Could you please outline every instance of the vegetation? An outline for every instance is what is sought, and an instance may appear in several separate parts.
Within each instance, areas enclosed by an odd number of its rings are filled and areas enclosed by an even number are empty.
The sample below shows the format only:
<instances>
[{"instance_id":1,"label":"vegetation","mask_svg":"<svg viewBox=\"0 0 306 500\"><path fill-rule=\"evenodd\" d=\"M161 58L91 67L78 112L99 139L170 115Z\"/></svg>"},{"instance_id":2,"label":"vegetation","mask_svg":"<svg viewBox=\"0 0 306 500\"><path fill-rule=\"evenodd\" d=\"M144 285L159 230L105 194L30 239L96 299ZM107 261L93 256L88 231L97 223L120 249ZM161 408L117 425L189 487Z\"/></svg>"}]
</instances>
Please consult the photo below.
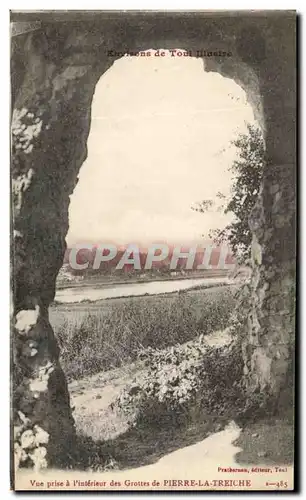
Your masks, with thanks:
<instances>
[{"instance_id":1,"label":"vegetation","mask_svg":"<svg viewBox=\"0 0 306 500\"><path fill-rule=\"evenodd\" d=\"M168 346L188 341L202 334L206 335L216 330L226 328L231 313L235 304L234 291L229 287L223 287L214 293L209 290L204 290L200 293L195 292L180 293L173 297L144 297L140 300L131 298L116 303L112 303L107 310L101 311L86 312L79 317L75 315L68 315L61 324L57 325L55 329L61 348L61 363L69 379L82 377L120 366L124 363L136 360L139 352L148 347L162 349Z\"/></svg>"},{"instance_id":2,"label":"vegetation","mask_svg":"<svg viewBox=\"0 0 306 500\"><path fill-rule=\"evenodd\" d=\"M267 395L263 393L255 393L249 398L242 383L244 363L239 339L234 338L229 342L219 346L210 346L202 334L197 338L182 345L172 346L162 350L149 348L140 354L140 358L144 360L147 371L136 377L131 385L125 389L117 399L116 404L125 414L129 415L130 423L151 426L164 424L168 422L172 425L180 425L193 420L212 418L221 419L225 422L234 418L237 422L256 418L268 414Z\"/></svg>"},{"instance_id":3,"label":"vegetation","mask_svg":"<svg viewBox=\"0 0 306 500\"><path fill-rule=\"evenodd\" d=\"M181 345L172 346L162 350L158 349L148 348L140 354L140 358L144 360L147 371L143 376L135 380L132 385L123 392L117 402L118 406L130 415L132 420L139 422L153 423L160 424L163 419L171 419L172 424L177 423L190 416L192 409L205 416L227 417L230 412L233 416L233 408L237 413L237 405L243 397L240 381L242 377L243 363L240 350L232 344L219 347L210 347L205 340L205 336L201 335L196 339Z\"/></svg>"},{"instance_id":4,"label":"vegetation","mask_svg":"<svg viewBox=\"0 0 306 500\"><path fill-rule=\"evenodd\" d=\"M234 161L229 170L233 173L233 183L231 189L231 195L228 201L222 193L218 193L218 197L222 204L217 208L226 214L231 212L234 216L234 220L224 228L211 231L209 235L218 245L223 242L227 242L236 256L243 260L250 256L250 248L252 236L248 221L251 211L255 204L259 192L265 161L265 150L263 137L260 128L247 124L248 132L239 136L233 143L238 152L238 159ZM192 209L203 213L215 206L217 202L210 200L204 200Z\"/></svg>"}]
</instances>

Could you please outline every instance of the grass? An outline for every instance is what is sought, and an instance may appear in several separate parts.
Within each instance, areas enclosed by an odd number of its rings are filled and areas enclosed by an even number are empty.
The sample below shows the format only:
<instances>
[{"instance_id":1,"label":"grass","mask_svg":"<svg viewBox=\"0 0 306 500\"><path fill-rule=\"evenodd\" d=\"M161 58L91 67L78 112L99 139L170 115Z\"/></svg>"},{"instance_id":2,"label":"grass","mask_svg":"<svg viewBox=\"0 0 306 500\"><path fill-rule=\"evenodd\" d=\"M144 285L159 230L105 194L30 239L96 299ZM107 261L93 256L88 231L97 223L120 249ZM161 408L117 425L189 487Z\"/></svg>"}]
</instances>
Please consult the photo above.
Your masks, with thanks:
<instances>
[{"instance_id":1,"label":"grass","mask_svg":"<svg viewBox=\"0 0 306 500\"><path fill-rule=\"evenodd\" d=\"M206 335L214 331L226 328L231 313L234 307L235 301L233 291L230 287L225 287L213 292L209 289L196 292L189 292L179 293L174 296L129 298L108 302L107 307L97 305L85 307L81 305L71 306L57 306L53 311L53 324L61 349L61 362L68 379L77 379L103 371L118 367L125 363L135 360L140 350L147 347L162 348L191 340L202 334ZM55 319L58 314L60 321Z\"/></svg>"}]
</instances>

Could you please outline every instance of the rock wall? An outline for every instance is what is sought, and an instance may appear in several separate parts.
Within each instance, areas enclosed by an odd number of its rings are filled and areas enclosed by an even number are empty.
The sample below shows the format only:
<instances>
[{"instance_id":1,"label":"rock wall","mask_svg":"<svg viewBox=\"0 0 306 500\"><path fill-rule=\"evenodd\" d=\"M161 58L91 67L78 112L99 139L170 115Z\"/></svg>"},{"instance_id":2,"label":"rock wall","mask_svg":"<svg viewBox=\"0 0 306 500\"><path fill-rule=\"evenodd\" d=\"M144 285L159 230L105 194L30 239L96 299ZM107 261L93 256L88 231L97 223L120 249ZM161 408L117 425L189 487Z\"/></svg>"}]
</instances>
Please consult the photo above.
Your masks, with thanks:
<instances>
[{"instance_id":1,"label":"rock wall","mask_svg":"<svg viewBox=\"0 0 306 500\"><path fill-rule=\"evenodd\" d=\"M250 100L265 129L268 162L260 197L250 220L254 234L253 251L252 304L243 348L245 361L245 384L250 392L264 389L273 394L278 394L286 378L289 354L288 347L294 332L292 293L291 289L295 279L295 179L295 74L294 15L225 16L203 13L186 17L161 15L131 14L128 24L122 15L108 14L73 21L72 17L50 20L47 14L40 14L44 19L27 28L27 19L18 16L12 43L12 186L13 244L12 248L13 330L12 338L13 374L13 413L16 455L16 466L61 466L73 459L75 433L66 381L59 363L59 349L48 319L48 307L55 295L55 280L63 260L68 222L69 198L76 184L78 172L87 154L86 143L90 126L91 101L97 81L113 62L107 55L108 49L117 47L122 51L176 46L191 49L197 47L230 46L234 56L232 64L204 59L205 68L235 79L247 92ZM175 46L171 35L176 33Z\"/></svg>"},{"instance_id":2,"label":"rock wall","mask_svg":"<svg viewBox=\"0 0 306 500\"><path fill-rule=\"evenodd\" d=\"M95 71L90 58L70 57L66 60L61 59L62 39L59 44L47 29L28 33L18 47L25 70L19 88L14 90L15 97L12 116L12 191L13 213L13 275L14 315L13 357L14 361L13 396L15 443L17 454L22 464L40 467L48 465L61 466L72 458L75 434L66 381L58 360L59 350L48 317L48 305L54 298L56 276L62 264L65 248L65 238L68 228L68 213L69 197L77 181L77 173L87 154L86 144L90 125L91 102L98 75Z\"/></svg>"},{"instance_id":3,"label":"rock wall","mask_svg":"<svg viewBox=\"0 0 306 500\"><path fill-rule=\"evenodd\" d=\"M260 67L260 86L264 112L266 143L267 166L264 173L262 187L258 200L250 217L250 224L253 234L252 254L253 270L251 285L251 310L248 316L247 334L244 341L245 371L245 381L250 393L264 391L271 395L276 407L283 391L287 390L292 373L288 373L288 367L292 365L295 331L295 292L296 270L296 81L295 20L284 19L266 29L266 55Z\"/></svg>"}]
</instances>

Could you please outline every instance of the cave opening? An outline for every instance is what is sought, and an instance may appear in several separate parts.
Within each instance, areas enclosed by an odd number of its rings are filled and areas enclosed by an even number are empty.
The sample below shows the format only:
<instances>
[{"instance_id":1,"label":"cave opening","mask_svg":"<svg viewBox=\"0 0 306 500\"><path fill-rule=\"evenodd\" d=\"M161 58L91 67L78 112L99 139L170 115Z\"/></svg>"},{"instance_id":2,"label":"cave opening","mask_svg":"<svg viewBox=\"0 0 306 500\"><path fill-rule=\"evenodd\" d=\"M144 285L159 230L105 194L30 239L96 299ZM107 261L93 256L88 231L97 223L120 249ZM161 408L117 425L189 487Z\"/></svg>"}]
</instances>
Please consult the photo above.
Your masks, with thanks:
<instances>
[{"instance_id":1,"label":"cave opening","mask_svg":"<svg viewBox=\"0 0 306 500\"><path fill-rule=\"evenodd\" d=\"M91 111L91 125L87 143L88 155L80 170L76 187L70 198L69 217L69 229L67 237L68 250L64 262L66 266L71 247L104 244L114 246L119 250L135 244L140 251L155 243L172 247L201 247L211 249L209 234L212 230L225 225L231 220L232 216L223 212L216 196L221 193L225 199L229 197L234 175L229 168L237 156L237 149L232 143L239 135L248 133L247 125L258 126L253 107L244 89L231 78L222 76L219 72L205 71L206 60L192 55L197 52L185 49L149 49L136 54L133 50L123 55L111 50L113 57L119 57L100 78L95 88ZM202 199L213 198L215 207L203 214L193 209Z\"/></svg>"}]
</instances>

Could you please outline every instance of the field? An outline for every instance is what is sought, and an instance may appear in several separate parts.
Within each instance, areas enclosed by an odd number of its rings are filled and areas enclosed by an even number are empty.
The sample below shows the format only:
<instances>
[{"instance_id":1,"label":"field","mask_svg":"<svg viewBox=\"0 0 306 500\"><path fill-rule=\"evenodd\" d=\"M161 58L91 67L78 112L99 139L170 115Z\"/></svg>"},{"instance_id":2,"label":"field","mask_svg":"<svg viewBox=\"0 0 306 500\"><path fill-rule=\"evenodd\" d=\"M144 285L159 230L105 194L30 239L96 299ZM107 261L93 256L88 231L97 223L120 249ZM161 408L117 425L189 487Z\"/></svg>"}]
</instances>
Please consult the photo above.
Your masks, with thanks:
<instances>
[{"instance_id":1,"label":"field","mask_svg":"<svg viewBox=\"0 0 306 500\"><path fill-rule=\"evenodd\" d=\"M195 290L158 296L146 296L105 300L101 301L72 304L55 304L50 309L50 320L60 344L62 353L62 365L69 380L93 374L118 367L125 363L134 361L141 350L148 347L161 348L191 340L202 334L206 335L213 331L226 328L231 313L235 303L234 294L237 287L230 286L226 287L213 287L202 290Z\"/></svg>"}]
</instances>

